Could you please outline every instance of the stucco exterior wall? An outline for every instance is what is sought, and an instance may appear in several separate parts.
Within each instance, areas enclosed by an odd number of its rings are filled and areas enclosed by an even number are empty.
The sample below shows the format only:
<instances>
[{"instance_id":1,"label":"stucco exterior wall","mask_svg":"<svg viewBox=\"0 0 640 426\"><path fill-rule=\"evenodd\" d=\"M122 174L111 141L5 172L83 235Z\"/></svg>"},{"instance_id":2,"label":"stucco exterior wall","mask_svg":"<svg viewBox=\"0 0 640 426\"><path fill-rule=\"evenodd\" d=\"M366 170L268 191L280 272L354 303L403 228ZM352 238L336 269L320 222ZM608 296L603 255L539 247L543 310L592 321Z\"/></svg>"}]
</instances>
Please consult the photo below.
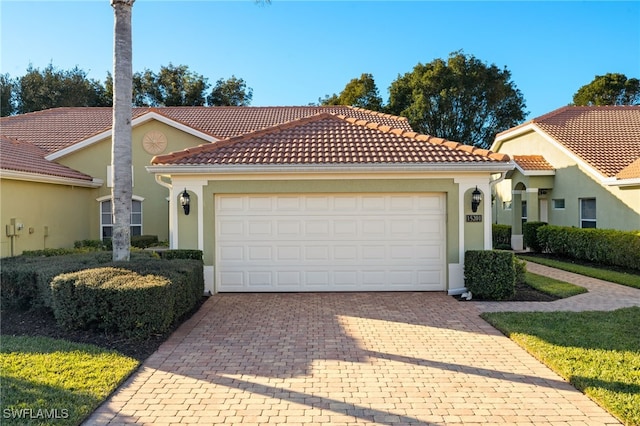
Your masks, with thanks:
<instances>
[{"instance_id":1,"label":"stucco exterior wall","mask_svg":"<svg viewBox=\"0 0 640 426\"><path fill-rule=\"evenodd\" d=\"M46 248L72 248L75 241L91 238L89 219L94 213L90 211L90 201L93 190L89 188L75 187L63 185L30 182L17 180L1 179L0 184L0 192L2 196L2 201L0 205L0 215L2 227L2 233L0 237L0 257L6 257L20 254L26 250L38 250ZM6 225L11 224L11 219L15 219L24 226L17 237L13 237L13 253L12 250L12 238L7 236Z\"/></svg>"},{"instance_id":2,"label":"stucco exterior wall","mask_svg":"<svg viewBox=\"0 0 640 426\"><path fill-rule=\"evenodd\" d=\"M512 201L512 188L516 188L518 181L530 188L549 188L548 180L552 180L551 189L544 194L540 194L539 198L548 200L548 222L556 225L580 227L580 198L596 198L596 223L598 228L607 229L632 230L640 229L640 188L625 188L603 185L601 176L596 176L578 163L575 159L536 132L531 132L503 142L498 151L510 155L542 155L556 169L553 177L524 176L518 172L514 173L512 179L506 180L496 185L496 199L494 223L511 224L513 219L513 211L504 209L503 203ZM553 199L564 199L565 209L553 209Z\"/></svg>"},{"instance_id":3,"label":"stucco exterior wall","mask_svg":"<svg viewBox=\"0 0 640 426\"><path fill-rule=\"evenodd\" d=\"M142 206L143 216L143 234L150 235L157 235L160 241L166 241L169 237L169 190L156 183L154 175L147 172L145 167L149 165L154 155L145 151L142 142L144 135L151 131L160 131L167 137L167 146L161 153L177 151L205 143L202 139L158 121L152 120L134 127L132 134L133 188L133 195L143 198ZM109 137L59 159L58 162L72 168L83 172L104 181L102 187L94 190L93 199L88 201L92 212L90 220L91 239L100 239L99 198L111 195L111 188L108 181L107 168L111 162L111 138Z\"/></svg>"}]
</instances>

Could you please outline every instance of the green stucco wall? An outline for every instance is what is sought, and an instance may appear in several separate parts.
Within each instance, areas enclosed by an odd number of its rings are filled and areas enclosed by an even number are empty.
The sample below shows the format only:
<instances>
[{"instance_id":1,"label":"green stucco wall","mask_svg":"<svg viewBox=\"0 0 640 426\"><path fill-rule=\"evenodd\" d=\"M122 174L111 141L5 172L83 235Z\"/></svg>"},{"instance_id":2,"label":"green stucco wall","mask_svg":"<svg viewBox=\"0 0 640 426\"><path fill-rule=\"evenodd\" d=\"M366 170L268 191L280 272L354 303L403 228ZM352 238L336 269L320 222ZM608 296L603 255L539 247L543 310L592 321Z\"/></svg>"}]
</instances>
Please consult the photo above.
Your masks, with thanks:
<instances>
[{"instance_id":1,"label":"green stucco wall","mask_svg":"<svg viewBox=\"0 0 640 426\"><path fill-rule=\"evenodd\" d=\"M201 139L158 121L152 120L134 127L132 134L133 189L134 196L145 198L142 204L143 214L143 233L149 235L157 235L160 241L168 240L169 226L169 210L168 199L169 191L155 182L154 175L146 171L145 167L149 165L153 156L143 149L142 141L145 134L151 130L163 132L167 139L167 146L162 154L181 150L207 142ZM74 169L81 171L105 182L100 188L94 190L92 199L85 201L91 204L91 212L99 212L99 202L95 199L111 195L111 189L107 181L107 167L111 162L111 139L107 138L81 150L60 158L58 162ZM100 239L100 219L97 213L90 216L90 234L92 239Z\"/></svg>"},{"instance_id":2,"label":"green stucco wall","mask_svg":"<svg viewBox=\"0 0 640 426\"><path fill-rule=\"evenodd\" d=\"M98 214L96 210L92 211L87 200L91 198L92 189L62 185L30 182L17 180L1 179L0 184L1 201L0 208L0 217L2 227L0 241L0 257L6 257L11 256L12 239L7 236L6 227L14 217L25 226L17 237L13 238L13 255L17 255L26 250L38 250L46 248L72 248L75 241L91 238L90 234L89 218ZM48 235L46 235L45 227L47 227Z\"/></svg>"}]
</instances>

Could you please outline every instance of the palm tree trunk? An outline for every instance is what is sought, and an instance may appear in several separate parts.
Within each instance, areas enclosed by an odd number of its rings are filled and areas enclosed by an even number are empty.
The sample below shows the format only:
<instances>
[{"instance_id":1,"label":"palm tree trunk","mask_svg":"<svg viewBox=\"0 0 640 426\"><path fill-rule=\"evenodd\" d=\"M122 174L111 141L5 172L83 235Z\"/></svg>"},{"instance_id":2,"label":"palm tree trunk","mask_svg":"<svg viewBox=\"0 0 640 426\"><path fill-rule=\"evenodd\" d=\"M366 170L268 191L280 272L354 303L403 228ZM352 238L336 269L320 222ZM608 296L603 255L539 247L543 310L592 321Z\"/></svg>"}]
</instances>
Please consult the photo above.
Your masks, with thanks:
<instances>
[{"instance_id":1,"label":"palm tree trunk","mask_svg":"<svg viewBox=\"0 0 640 426\"><path fill-rule=\"evenodd\" d=\"M114 9L114 69L112 151L113 182L112 191L113 225L113 232L112 236L114 261L130 261L130 234L132 189L132 64L131 12L134 0L111 0L111 4Z\"/></svg>"}]
</instances>

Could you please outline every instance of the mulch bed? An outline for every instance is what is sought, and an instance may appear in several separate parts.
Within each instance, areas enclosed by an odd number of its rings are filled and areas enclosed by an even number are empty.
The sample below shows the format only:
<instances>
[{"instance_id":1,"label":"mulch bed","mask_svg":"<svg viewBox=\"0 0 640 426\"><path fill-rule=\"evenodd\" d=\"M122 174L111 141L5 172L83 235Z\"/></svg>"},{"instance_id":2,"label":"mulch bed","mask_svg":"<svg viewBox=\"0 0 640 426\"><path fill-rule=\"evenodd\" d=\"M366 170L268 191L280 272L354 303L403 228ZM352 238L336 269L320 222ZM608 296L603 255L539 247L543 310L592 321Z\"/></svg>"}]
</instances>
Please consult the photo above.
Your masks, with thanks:
<instances>
[{"instance_id":1,"label":"mulch bed","mask_svg":"<svg viewBox=\"0 0 640 426\"><path fill-rule=\"evenodd\" d=\"M530 286L526 284L516 284L516 291L514 296L508 299L503 300L506 301L528 301L547 302L557 300L560 298L541 292ZM482 301L482 299L475 296L471 299L474 301ZM463 301L467 301L459 296L453 296L458 300Z\"/></svg>"},{"instance_id":2,"label":"mulch bed","mask_svg":"<svg viewBox=\"0 0 640 426\"><path fill-rule=\"evenodd\" d=\"M196 307L179 321L167 332L144 340L134 340L125 338L116 334L102 332L98 330L69 330L59 327L51 311L43 309L25 311L7 310L0 311L0 330L2 335L9 335L18 336L22 335L31 336L42 336L80 343L91 344L118 352L136 359L142 361L155 352L158 348L179 325L194 314L206 300L205 296Z\"/></svg>"}]
</instances>

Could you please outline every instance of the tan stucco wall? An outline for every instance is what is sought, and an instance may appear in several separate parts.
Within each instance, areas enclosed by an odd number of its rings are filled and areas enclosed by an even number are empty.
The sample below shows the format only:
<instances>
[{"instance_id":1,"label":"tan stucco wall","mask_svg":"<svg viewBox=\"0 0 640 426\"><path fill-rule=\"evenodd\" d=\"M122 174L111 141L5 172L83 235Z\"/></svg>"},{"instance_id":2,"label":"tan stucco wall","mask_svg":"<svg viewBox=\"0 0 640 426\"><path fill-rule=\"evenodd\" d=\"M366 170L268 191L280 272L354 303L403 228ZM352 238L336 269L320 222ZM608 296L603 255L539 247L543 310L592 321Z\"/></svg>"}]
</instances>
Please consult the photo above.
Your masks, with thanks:
<instances>
[{"instance_id":1,"label":"tan stucco wall","mask_svg":"<svg viewBox=\"0 0 640 426\"><path fill-rule=\"evenodd\" d=\"M539 134L532 132L503 142L497 151L511 155L542 155L556 169L554 177L523 176L519 172L514 173L513 180L506 180L496 185L496 202L497 222L503 224L512 224L513 211L503 210L502 201L512 201L511 189L520 181L528 188L553 188L539 197L548 199L548 222L556 225L580 227L579 199L584 198L595 198L597 227L603 229L640 230L640 188L623 188L603 185L594 175L583 169L569 156ZM553 210L553 199L565 199L565 210ZM551 186L545 186L552 180Z\"/></svg>"},{"instance_id":2,"label":"tan stucco wall","mask_svg":"<svg viewBox=\"0 0 640 426\"><path fill-rule=\"evenodd\" d=\"M162 154L181 150L207 142L197 137L163 123L153 120L134 127L132 134L133 188L133 196L143 197L143 234L152 235L157 235L160 241L168 240L169 224L169 207L168 202L169 190L156 183L154 175L147 172L145 167L149 165L153 156L143 149L142 140L146 133L153 130L162 132L167 138L167 147ZM95 196L91 203L91 211L99 212L99 204L97 198L111 195L111 189L107 181L107 167L111 162L111 138L107 138L88 147L61 158L56 161L67 166L103 180L104 184L94 192ZM90 221L91 239L100 239L100 219L97 213L91 215Z\"/></svg>"},{"instance_id":3,"label":"tan stucco wall","mask_svg":"<svg viewBox=\"0 0 640 426\"><path fill-rule=\"evenodd\" d=\"M47 248L72 248L75 241L91 238L90 231L89 218L98 214L97 210L91 211L89 201L92 197L93 189L45 183L37 183L18 180L0 179L0 186L1 201L0 206L0 219L2 227L0 241L0 257L6 257L11 256L11 238L7 236L6 225L10 224L12 218L23 224L25 228L13 240L13 255L18 255L26 250L37 250ZM45 227L48 227L48 236L45 235Z\"/></svg>"}]
</instances>

